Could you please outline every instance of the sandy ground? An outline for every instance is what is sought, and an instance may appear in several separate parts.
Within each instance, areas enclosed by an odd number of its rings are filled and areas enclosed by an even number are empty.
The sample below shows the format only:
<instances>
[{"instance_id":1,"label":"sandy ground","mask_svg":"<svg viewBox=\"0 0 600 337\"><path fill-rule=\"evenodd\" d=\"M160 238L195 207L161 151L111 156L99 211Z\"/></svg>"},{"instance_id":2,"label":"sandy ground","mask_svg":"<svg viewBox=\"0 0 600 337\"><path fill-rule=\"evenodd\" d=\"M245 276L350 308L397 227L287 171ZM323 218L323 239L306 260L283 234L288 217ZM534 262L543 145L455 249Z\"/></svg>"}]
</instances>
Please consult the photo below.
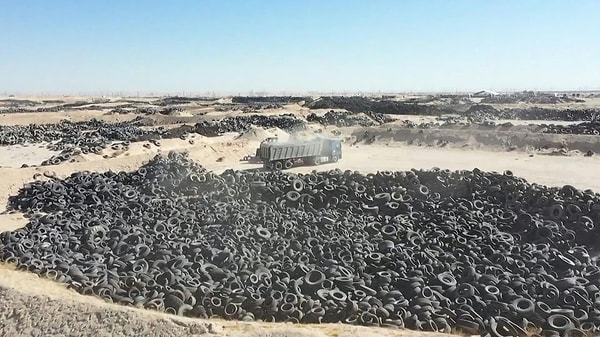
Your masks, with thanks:
<instances>
[{"instance_id":1,"label":"sandy ground","mask_svg":"<svg viewBox=\"0 0 600 337\"><path fill-rule=\"evenodd\" d=\"M148 311L108 304L99 299L80 295L57 284L28 273L12 270L10 266L0 266L0 336L125 336L142 335L165 336L313 336L405 336L410 337L443 335L402 330L380 329L339 325L299 326L300 325L233 322L218 320L191 320ZM343 157L337 164L327 164L316 167L308 166L291 168L295 172L306 172L339 168L343 170L356 170L365 173L381 170L408 170L415 168L479 169L500 172L508 170L535 183L552 186L572 185L578 188L600 191L600 181L597 176L600 159L596 156L588 157L575 153L557 156L523 147L517 151L507 152L495 143L498 139L467 136L433 130L422 134L423 146L407 145L407 141L417 130L403 133L392 132L395 136L381 139L370 145L359 143L355 145L352 133L361 132L360 128L348 128L340 130L347 141L343 147ZM173 150L188 151L191 158L208 169L220 172L228 168L241 169L256 169L262 166L241 161L244 156L253 154L261 139L280 130L255 131L239 137L234 134L211 138L196 135L184 140L178 139L161 140L159 146L144 147L145 142L133 143L127 151L106 150L100 155L89 154L77 157L75 162L69 162L54 166L19 168L23 164L37 164L52 154L38 145L0 147L0 210L4 210L9 196L13 195L37 173L53 172L60 177L65 177L76 171L134 170L157 154ZM0 114L0 125L20 125L32 123L54 123L66 118L74 121L96 118L114 122L134 118L136 115L107 115L97 112ZM12 230L24 226L27 222L21 213L0 213L0 231ZM600 144L600 138L584 138L582 144ZM440 141L452 143L457 146L429 146ZM575 138L562 138L556 140L556 144L568 143ZM304 116L309 112L305 109L296 109L296 114ZM430 121L425 117L411 119L418 122ZM517 139L527 144L532 136ZM482 139L492 139L489 144L482 143ZM323 128L327 133L337 128Z\"/></svg>"}]
</instances>

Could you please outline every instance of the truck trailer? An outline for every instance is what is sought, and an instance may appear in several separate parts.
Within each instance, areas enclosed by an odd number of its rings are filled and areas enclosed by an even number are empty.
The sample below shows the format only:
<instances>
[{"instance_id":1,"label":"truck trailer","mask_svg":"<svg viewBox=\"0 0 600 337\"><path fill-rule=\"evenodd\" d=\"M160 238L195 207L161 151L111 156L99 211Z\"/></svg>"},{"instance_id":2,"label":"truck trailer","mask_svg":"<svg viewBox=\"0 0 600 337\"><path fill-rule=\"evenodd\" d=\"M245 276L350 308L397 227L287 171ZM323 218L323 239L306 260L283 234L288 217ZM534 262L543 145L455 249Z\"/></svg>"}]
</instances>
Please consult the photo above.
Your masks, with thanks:
<instances>
[{"instance_id":1,"label":"truck trailer","mask_svg":"<svg viewBox=\"0 0 600 337\"><path fill-rule=\"evenodd\" d=\"M299 163L311 165L319 165L323 163L327 163L336 162L342 158L341 141L333 138L318 138L310 140L295 140L284 142L280 142L275 138L269 138L260 143L256 156L262 161L265 168L273 169L277 170L288 169Z\"/></svg>"}]
</instances>

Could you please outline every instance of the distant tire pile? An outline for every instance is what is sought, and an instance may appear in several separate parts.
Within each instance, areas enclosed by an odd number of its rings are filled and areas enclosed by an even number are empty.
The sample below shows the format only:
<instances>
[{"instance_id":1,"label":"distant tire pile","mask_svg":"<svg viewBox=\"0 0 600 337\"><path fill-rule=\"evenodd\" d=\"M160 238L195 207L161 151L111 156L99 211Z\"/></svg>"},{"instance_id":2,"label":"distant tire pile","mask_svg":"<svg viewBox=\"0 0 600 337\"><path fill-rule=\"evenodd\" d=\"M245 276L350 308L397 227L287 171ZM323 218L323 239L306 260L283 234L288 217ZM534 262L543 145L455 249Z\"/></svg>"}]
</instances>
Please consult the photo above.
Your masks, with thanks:
<instances>
[{"instance_id":1,"label":"distant tire pile","mask_svg":"<svg viewBox=\"0 0 600 337\"><path fill-rule=\"evenodd\" d=\"M339 127L360 126L367 127L374 126L390 122L392 119L382 114L370 112L370 111L363 115L352 112L331 110L322 116L319 116L313 113L309 114L306 118L308 122L315 122L324 125L333 125Z\"/></svg>"},{"instance_id":2,"label":"distant tire pile","mask_svg":"<svg viewBox=\"0 0 600 337\"><path fill-rule=\"evenodd\" d=\"M436 106L387 100L377 100L359 96L352 96L348 97L338 96L325 96L314 100L305 102L305 106L311 109L343 109L357 113L361 112L366 113L370 111L374 113L383 114L423 115L440 115L446 113L456 113L452 108L444 108Z\"/></svg>"},{"instance_id":3,"label":"distant tire pile","mask_svg":"<svg viewBox=\"0 0 600 337\"><path fill-rule=\"evenodd\" d=\"M581 336L598 331L600 324L600 267L593 261L587 247L599 241L600 196L568 186L551 188L530 184L508 172L502 174L474 171L432 171L382 172L367 175L339 170L306 174L229 171L216 175L189 161L184 154L169 153L166 157L158 156L134 172L76 173L63 180L52 177L31 183L9 200L12 208L29 213L30 223L24 228L0 234L0 260L66 284L84 294L95 295L109 301L194 317L220 317L232 320L256 320L313 323L335 322L449 332L459 330L467 334L488 334L492 336L522 336L544 328L546 336Z\"/></svg>"},{"instance_id":4,"label":"distant tire pile","mask_svg":"<svg viewBox=\"0 0 600 337\"><path fill-rule=\"evenodd\" d=\"M204 121L195 125L196 133L209 137L215 137L227 132L242 132L248 129L253 125L262 127L271 128L276 127L288 131L303 129L306 127L306 123L302 120L297 118L291 114L282 114L278 116L274 116L254 115L234 117L227 117L217 121Z\"/></svg>"},{"instance_id":5,"label":"distant tire pile","mask_svg":"<svg viewBox=\"0 0 600 337\"><path fill-rule=\"evenodd\" d=\"M482 104L470 106L470 108L462 114L475 122L479 122L485 120L501 119L512 120L542 120L565 121L590 121L600 113L600 109L554 109L531 107L533 108L508 108L499 110L490 105Z\"/></svg>"},{"instance_id":6,"label":"distant tire pile","mask_svg":"<svg viewBox=\"0 0 600 337\"><path fill-rule=\"evenodd\" d=\"M65 121L58 124L32 124L25 126L12 126L0 125L0 146L4 146L29 143L51 142L60 139L64 130L68 128L67 124L73 124Z\"/></svg>"},{"instance_id":7,"label":"distant tire pile","mask_svg":"<svg viewBox=\"0 0 600 337\"><path fill-rule=\"evenodd\" d=\"M179 107L167 107L163 108L145 107L138 107L132 108L123 106L125 107L117 107L112 109L109 113L114 114L124 114L128 113L149 115L153 115L157 114L168 115L172 114L176 112L184 112L183 108ZM101 106L96 110L101 110L102 108Z\"/></svg>"},{"instance_id":8,"label":"distant tire pile","mask_svg":"<svg viewBox=\"0 0 600 337\"><path fill-rule=\"evenodd\" d=\"M547 128L542 132L546 133L569 134L595 135L600 135L600 122L595 121L593 122L586 122L570 125L543 125Z\"/></svg>"},{"instance_id":9,"label":"distant tire pile","mask_svg":"<svg viewBox=\"0 0 600 337\"><path fill-rule=\"evenodd\" d=\"M232 104L220 104L215 106L215 110L220 112L241 110L244 113L249 113L256 112L261 110L274 109L279 109L283 108L283 105L278 103L234 103Z\"/></svg>"},{"instance_id":10,"label":"distant tire pile","mask_svg":"<svg viewBox=\"0 0 600 337\"><path fill-rule=\"evenodd\" d=\"M214 97L188 97L172 96L170 97L165 97L152 102L150 103L154 105L167 106L184 104L188 104L194 102L209 102L218 99Z\"/></svg>"},{"instance_id":11,"label":"distant tire pile","mask_svg":"<svg viewBox=\"0 0 600 337\"><path fill-rule=\"evenodd\" d=\"M284 104L291 103L297 103L305 100L305 97L295 96L236 96L232 98L232 103L286 103Z\"/></svg>"},{"instance_id":12,"label":"distant tire pile","mask_svg":"<svg viewBox=\"0 0 600 337\"><path fill-rule=\"evenodd\" d=\"M0 108L0 113L11 113L40 112L55 112L73 110L91 110L102 109L103 107L97 104L107 103L111 100L95 100L96 105L91 105L92 103L85 101L81 101L70 103L66 103L62 101L58 100L46 100L41 102L25 101L20 101L11 107L9 107L4 109ZM47 104L51 103L55 103L59 105L48 107L43 107L33 108L36 105L43 104L41 103ZM26 108L23 106L28 106L32 108Z\"/></svg>"},{"instance_id":13,"label":"distant tire pile","mask_svg":"<svg viewBox=\"0 0 600 337\"><path fill-rule=\"evenodd\" d=\"M94 119L84 122L78 122L62 121L57 124L32 124L25 126L0 126L0 146L33 143L50 142L48 149L62 152L41 163L44 165L56 165L68 160L73 156L79 154L94 153L98 154L110 145L116 149L122 147L126 149L132 141L158 139L167 131L158 129L149 131L140 128L147 123L143 119L138 117L135 120L111 124ZM114 144L115 141L121 141L121 143Z\"/></svg>"}]
</instances>

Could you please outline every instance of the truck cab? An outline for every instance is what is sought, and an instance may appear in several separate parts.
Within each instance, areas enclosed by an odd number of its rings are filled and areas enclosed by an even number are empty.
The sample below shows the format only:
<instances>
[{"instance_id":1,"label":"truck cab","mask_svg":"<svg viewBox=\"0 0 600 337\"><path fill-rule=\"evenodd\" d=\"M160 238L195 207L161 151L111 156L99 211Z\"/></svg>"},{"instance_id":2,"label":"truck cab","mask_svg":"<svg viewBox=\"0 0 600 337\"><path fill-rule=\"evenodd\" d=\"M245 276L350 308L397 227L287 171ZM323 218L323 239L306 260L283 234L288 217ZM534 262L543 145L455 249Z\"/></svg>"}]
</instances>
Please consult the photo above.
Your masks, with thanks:
<instances>
[{"instance_id":1,"label":"truck cab","mask_svg":"<svg viewBox=\"0 0 600 337\"><path fill-rule=\"evenodd\" d=\"M340 159L342 158L342 150L341 141L337 139L324 139L323 142L323 155L328 156L330 162L336 162Z\"/></svg>"}]
</instances>

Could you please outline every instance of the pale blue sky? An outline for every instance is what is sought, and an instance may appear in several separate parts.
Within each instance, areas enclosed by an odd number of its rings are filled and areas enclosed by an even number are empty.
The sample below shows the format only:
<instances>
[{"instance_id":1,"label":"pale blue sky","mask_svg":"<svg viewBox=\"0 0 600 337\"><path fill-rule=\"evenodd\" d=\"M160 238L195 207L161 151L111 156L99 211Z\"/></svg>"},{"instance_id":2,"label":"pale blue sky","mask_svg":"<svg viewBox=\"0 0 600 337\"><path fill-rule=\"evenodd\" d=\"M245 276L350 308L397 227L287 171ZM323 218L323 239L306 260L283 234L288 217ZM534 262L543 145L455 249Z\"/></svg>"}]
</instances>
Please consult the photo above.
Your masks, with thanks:
<instances>
[{"instance_id":1,"label":"pale blue sky","mask_svg":"<svg viewBox=\"0 0 600 337\"><path fill-rule=\"evenodd\" d=\"M518 0L491 1L443 0L404 1L300 0L140 1L6 0L1 2L0 23L3 44L0 50L0 93L102 93L117 92L226 93L314 91L459 91L485 89L500 90L581 90L600 89L600 1Z\"/></svg>"}]
</instances>

